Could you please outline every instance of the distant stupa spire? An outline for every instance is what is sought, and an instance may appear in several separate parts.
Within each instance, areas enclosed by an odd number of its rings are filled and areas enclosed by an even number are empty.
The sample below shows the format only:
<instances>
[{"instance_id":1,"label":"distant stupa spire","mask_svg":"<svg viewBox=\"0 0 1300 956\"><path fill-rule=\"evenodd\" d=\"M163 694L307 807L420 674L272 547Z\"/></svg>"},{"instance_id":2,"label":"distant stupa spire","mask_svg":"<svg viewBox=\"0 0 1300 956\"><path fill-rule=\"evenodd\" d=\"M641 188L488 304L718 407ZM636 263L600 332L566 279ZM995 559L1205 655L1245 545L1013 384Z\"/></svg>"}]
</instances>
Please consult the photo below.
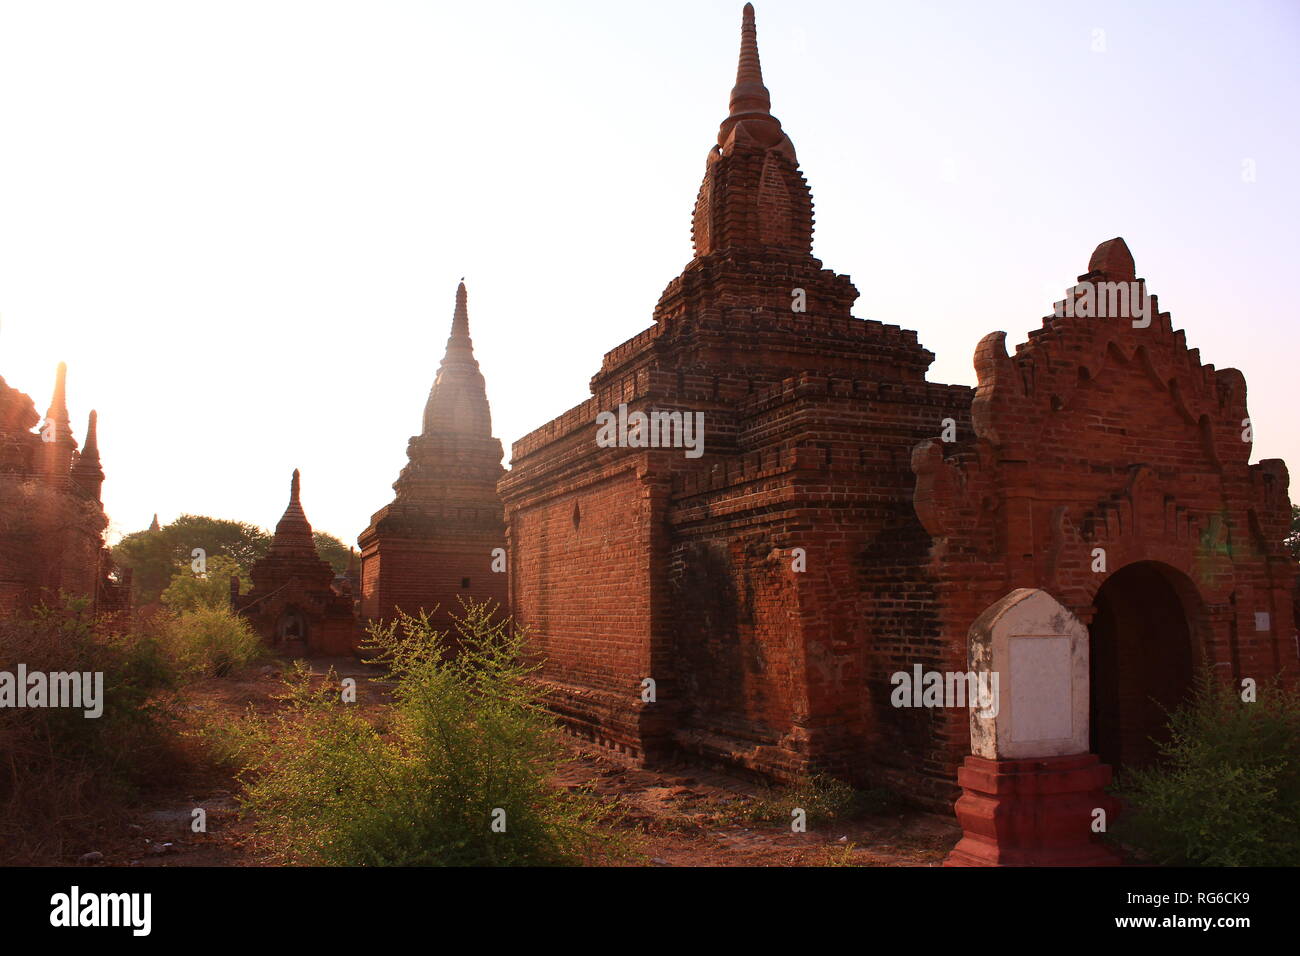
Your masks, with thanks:
<instances>
[{"instance_id":1,"label":"distant stupa spire","mask_svg":"<svg viewBox=\"0 0 1300 956\"><path fill-rule=\"evenodd\" d=\"M297 552L317 556L311 526L307 520L300 501L300 473L296 468L292 474L289 503L282 517L277 525L270 549L272 553Z\"/></svg>"},{"instance_id":2,"label":"distant stupa spire","mask_svg":"<svg viewBox=\"0 0 1300 956\"><path fill-rule=\"evenodd\" d=\"M485 383L474 354L470 336L466 286L461 280L456 292L454 315L445 353L426 404L423 416L422 433L426 435L439 431L450 431L487 438L491 437L491 422Z\"/></svg>"}]
</instances>

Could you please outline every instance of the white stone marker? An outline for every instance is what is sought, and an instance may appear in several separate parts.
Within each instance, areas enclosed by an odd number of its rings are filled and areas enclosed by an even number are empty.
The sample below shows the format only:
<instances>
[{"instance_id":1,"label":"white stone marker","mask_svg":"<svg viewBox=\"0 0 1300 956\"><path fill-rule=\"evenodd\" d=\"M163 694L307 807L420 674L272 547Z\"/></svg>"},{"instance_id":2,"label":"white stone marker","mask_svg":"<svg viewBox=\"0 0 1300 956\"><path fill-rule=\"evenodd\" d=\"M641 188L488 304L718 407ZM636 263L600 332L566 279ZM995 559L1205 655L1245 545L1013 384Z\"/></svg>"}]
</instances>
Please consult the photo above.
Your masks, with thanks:
<instances>
[{"instance_id":1,"label":"white stone marker","mask_svg":"<svg viewBox=\"0 0 1300 956\"><path fill-rule=\"evenodd\" d=\"M972 754L994 760L1066 756L1089 752L1089 634L1084 624L1045 590L1024 588L1012 591L981 614L969 631L969 665L984 685L998 688L997 707L970 708ZM987 675L997 675L996 685Z\"/></svg>"}]
</instances>

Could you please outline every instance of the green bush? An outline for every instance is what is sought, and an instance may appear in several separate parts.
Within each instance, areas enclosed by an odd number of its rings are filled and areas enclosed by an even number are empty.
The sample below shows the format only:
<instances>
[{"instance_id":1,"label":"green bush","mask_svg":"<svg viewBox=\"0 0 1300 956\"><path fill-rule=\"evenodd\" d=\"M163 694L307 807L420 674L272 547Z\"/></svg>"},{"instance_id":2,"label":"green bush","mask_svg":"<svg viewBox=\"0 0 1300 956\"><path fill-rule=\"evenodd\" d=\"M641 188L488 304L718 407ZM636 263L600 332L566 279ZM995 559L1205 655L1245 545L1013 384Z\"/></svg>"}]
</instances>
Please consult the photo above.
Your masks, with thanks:
<instances>
[{"instance_id":1,"label":"green bush","mask_svg":"<svg viewBox=\"0 0 1300 956\"><path fill-rule=\"evenodd\" d=\"M101 716L88 718L82 708L0 708L0 862L54 862L85 851L96 827L134 796L138 788L167 764L176 715L176 674L156 635L146 630L108 632L87 613L85 599L65 599L55 608L43 606L0 622L1 669L14 673L21 662L29 671L103 673Z\"/></svg>"},{"instance_id":2,"label":"green bush","mask_svg":"<svg viewBox=\"0 0 1300 956\"><path fill-rule=\"evenodd\" d=\"M1274 686L1259 686L1257 702L1242 702L1239 692L1203 672L1190 699L1169 714L1170 741L1160 746L1161 759L1153 767L1121 773L1115 792L1127 805L1112 830L1112 838L1141 858L1169 865L1247 866L1300 864L1300 694Z\"/></svg>"},{"instance_id":3,"label":"green bush","mask_svg":"<svg viewBox=\"0 0 1300 956\"><path fill-rule=\"evenodd\" d=\"M256 660L265 651L261 640L245 620L227 607L209 607L198 605L194 609L170 616L165 625L167 651L181 672L189 677L223 676Z\"/></svg>"},{"instance_id":4,"label":"green bush","mask_svg":"<svg viewBox=\"0 0 1300 956\"><path fill-rule=\"evenodd\" d=\"M210 760L217 765L233 771L245 770L255 765L266 751L271 742L264 723L258 717L251 702L242 716L235 719L211 720L200 716L183 735L200 743Z\"/></svg>"},{"instance_id":5,"label":"green bush","mask_svg":"<svg viewBox=\"0 0 1300 956\"><path fill-rule=\"evenodd\" d=\"M252 582L234 560L223 555L215 555L206 560L206 571L202 574L195 573L188 565L176 571L161 596L161 602L171 610L178 613L204 608L224 609L230 607L230 580L232 576L239 576L242 590L247 590Z\"/></svg>"},{"instance_id":6,"label":"green bush","mask_svg":"<svg viewBox=\"0 0 1300 956\"><path fill-rule=\"evenodd\" d=\"M255 813L260 833L280 855L318 865L536 865L580 863L624 851L621 841L604 825L609 811L584 794L561 791L550 782L562 755L552 719L539 705L538 692L528 678L533 669L521 662L522 633L506 621L493 621L488 604L467 604L454 641L433 629L425 614L370 628L370 648L394 685L392 710L383 729L371 725L354 704L343 703L334 672L315 686L303 666L289 681L288 712L277 717L275 743L261 767L246 775L246 810ZM494 821L504 822L504 833L493 830Z\"/></svg>"}]
</instances>

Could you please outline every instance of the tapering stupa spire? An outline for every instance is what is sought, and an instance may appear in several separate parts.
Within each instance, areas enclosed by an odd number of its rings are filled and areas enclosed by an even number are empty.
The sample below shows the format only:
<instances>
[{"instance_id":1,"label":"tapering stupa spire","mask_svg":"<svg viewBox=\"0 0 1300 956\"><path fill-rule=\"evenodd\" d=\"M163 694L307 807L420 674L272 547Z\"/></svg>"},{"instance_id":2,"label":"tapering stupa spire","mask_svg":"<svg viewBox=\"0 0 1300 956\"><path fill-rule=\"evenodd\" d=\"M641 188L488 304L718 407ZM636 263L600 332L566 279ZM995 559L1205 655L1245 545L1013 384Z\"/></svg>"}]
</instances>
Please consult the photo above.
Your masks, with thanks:
<instances>
[{"instance_id":1,"label":"tapering stupa spire","mask_svg":"<svg viewBox=\"0 0 1300 956\"><path fill-rule=\"evenodd\" d=\"M67 368L66 363L60 362L57 367L56 374L56 382L50 405L46 414L47 421L68 424L69 418L66 402L66 384Z\"/></svg>"},{"instance_id":2,"label":"tapering stupa spire","mask_svg":"<svg viewBox=\"0 0 1300 956\"><path fill-rule=\"evenodd\" d=\"M97 411L91 410L89 414L85 445L81 454L81 460L92 459L97 465L100 459L97 441Z\"/></svg>"},{"instance_id":3,"label":"tapering stupa spire","mask_svg":"<svg viewBox=\"0 0 1300 956\"><path fill-rule=\"evenodd\" d=\"M154 513L153 518L148 530L152 532L161 530L159 522L157 513Z\"/></svg>"},{"instance_id":4,"label":"tapering stupa spire","mask_svg":"<svg viewBox=\"0 0 1300 956\"><path fill-rule=\"evenodd\" d=\"M467 299L467 290L462 277L458 285L451 337L451 341L456 341L462 339L468 342L469 338L469 333Z\"/></svg>"},{"instance_id":5,"label":"tapering stupa spire","mask_svg":"<svg viewBox=\"0 0 1300 956\"><path fill-rule=\"evenodd\" d=\"M92 410L89 414L85 443L84 447L76 459L72 467L72 479L86 492L98 500L104 478L97 441L97 412Z\"/></svg>"},{"instance_id":6,"label":"tapering stupa spire","mask_svg":"<svg viewBox=\"0 0 1300 956\"><path fill-rule=\"evenodd\" d=\"M66 387L67 365L61 362L57 367L55 388L40 433L42 441L41 468L46 475L68 477L77 444L72 433L66 401Z\"/></svg>"},{"instance_id":7,"label":"tapering stupa spire","mask_svg":"<svg viewBox=\"0 0 1300 956\"><path fill-rule=\"evenodd\" d=\"M730 113L720 126L716 145L710 147L705 174L692 216L692 238L697 258L716 254L773 250L785 254L810 256L813 226L811 193L800 171L792 142L770 111L770 97L762 77L753 7L746 3L742 20L741 45L736 81L730 96Z\"/></svg>"},{"instance_id":8,"label":"tapering stupa spire","mask_svg":"<svg viewBox=\"0 0 1300 956\"><path fill-rule=\"evenodd\" d=\"M764 147L773 147L787 140L779 122L770 112L771 105L770 94L763 81L756 36L756 26L753 5L746 3L742 18L741 44L736 82L731 92L729 104L729 115L721 125L718 137L718 145L726 150L734 135ZM790 144L790 151L793 157L793 148Z\"/></svg>"},{"instance_id":9,"label":"tapering stupa spire","mask_svg":"<svg viewBox=\"0 0 1300 956\"><path fill-rule=\"evenodd\" d=\"M424 410L422 432L426 435L439 430L453 431L488 438L491 434L491 422L484 380L474 355L470 336L466 287L462 279L458 286L453 321L444 356Z\"/></svg>"},{"instance_id":10,"label":"tapering stupa spire","mask_svg":"<svg viewBox=\"0 0 1300 956\"><path fill-rule=\"evenodd\" d=\"M296 468L292 474L289 504L277 526L270 549L271 553L299 552L316 556L316 551L312 535L312 529L306 518L300 502L300 473Z\"/></svg>"},{"instance_id":11,"label":"tapering stupa spire","mask_svg":"<svg viewBox=\"0 0 1300 956\"><path fill-rule=\"evenodd\" d=\"M41 430L43 439L47 442L54 442L71 440L72 436L66 400L66 388L67 368L66 363L60 362L57 368L54 391Z\"/></svg>"}]
</instances>

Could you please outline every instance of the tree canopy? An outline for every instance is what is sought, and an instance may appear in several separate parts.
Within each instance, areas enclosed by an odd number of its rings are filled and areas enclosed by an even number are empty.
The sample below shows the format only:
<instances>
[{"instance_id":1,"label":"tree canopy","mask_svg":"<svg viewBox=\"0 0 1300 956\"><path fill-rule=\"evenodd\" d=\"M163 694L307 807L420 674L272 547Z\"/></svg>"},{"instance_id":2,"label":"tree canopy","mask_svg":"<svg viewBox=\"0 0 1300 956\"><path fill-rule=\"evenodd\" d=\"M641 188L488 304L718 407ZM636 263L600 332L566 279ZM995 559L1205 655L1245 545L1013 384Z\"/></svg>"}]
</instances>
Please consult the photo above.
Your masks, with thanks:
<instances>
[{"instance_id":1,"label":"tree canopy","mask_svg":"<svg viewBox=\"0 0 1300 956\"><path fill-rule=\"evenodd\" d=\"M195 549L201 549L205 563L221 556L230 560L236 571L225 573L228 587L228 573L238 573L246 577L255 562L266 554L274 536L258 526L245 522L185 514L160 529L134 532L125 536L112 550L113 558L120 567L133 569L134 602L139 605L156 603L179 570L191 571L196 558ZM347 569L349 550L340 539L325 532L315 531L313 537L319 554L338 574Z\"/></svg>"}]
</instances>

